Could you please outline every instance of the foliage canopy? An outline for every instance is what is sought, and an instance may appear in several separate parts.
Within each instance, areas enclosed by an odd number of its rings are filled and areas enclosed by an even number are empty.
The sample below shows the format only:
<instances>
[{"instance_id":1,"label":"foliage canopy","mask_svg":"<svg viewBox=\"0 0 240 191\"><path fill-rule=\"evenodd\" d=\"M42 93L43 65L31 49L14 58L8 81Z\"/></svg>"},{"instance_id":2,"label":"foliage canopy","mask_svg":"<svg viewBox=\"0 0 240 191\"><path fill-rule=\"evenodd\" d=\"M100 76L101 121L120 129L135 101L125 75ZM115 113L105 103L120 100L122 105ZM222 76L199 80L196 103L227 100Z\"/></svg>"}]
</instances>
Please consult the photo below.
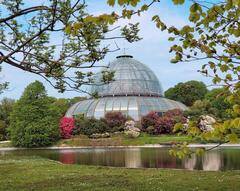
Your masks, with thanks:
<instances>
[{"instance_id":1,"label":"foliage canopy","mask_svg":"<svg viewBox=\"0 0 240 191\"><path fill-rule=\"evenodd\" d=\"M165 96L170 99L176 100L181 102L188 106L191 106L196 100L200 100L203 99L208 90L207 91L206 85L202 82L192 80L184 83L179 83L172 88L168 89L165 93Z\"/></svg>"},{"instance_id":2,"label":"foliage canopy","mask_svg":"<svg viewBox=\"0 0 240 191\"><path fill-rule=\"evenodd\" d=\"M51 101L47 96L46 91L42 83L36 81L27 86L20 99L16 103L11 114L10 119L10 134L12 142L14 146L23 147L36 147L47 146L53 144L59 137L59 131L58 127L59 119L55 112L50 109Z\"/></svg>"}]
</instances>

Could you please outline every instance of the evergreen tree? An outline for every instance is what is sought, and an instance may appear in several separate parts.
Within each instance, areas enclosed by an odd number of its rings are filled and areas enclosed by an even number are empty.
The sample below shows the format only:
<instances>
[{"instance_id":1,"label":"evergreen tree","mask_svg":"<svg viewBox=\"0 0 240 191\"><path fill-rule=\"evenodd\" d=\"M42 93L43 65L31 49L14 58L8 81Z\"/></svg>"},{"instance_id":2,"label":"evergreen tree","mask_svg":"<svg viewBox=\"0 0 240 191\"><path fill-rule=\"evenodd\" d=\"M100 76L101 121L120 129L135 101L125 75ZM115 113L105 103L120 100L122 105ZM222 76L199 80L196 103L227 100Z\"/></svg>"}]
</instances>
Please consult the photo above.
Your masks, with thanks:
<instances>
[{"instance_id":1,"label":"evergreen tree","mask_svg":"<svg viewBox=\"0 0 240 191\"><path fill-rule=\"evenodd\" d=\"M50 109L51 101L47 95L45 88L41 82L35 81L26 87L25 91L21 97L16 103L11 114L10 119L10 134L12 142L14 146L25 147L35 147L46 146L50 145L56 141L59 137L58 120L55 113Z\"/></svg>"}]
</instances>

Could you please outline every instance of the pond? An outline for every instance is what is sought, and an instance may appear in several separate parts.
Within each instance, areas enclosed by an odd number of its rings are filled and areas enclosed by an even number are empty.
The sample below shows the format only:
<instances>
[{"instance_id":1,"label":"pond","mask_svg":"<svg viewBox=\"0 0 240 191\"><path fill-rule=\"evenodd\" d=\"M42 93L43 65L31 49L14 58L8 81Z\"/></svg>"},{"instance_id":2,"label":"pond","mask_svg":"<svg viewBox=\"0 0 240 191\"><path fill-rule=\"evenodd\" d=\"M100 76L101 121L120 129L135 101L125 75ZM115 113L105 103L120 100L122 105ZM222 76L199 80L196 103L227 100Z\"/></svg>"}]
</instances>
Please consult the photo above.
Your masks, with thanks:
<instances>
[{"instance_id":1,"label":"pond","mask_svg":"<svg viewBox=\"0 0 240 191\"><path fill-rule=\"evenodd\" d=\"M22 150L0 151L0 155L36 156L39 156L53 160L59 161L65 164L77 164L92 165L109 166L116 167L139 168L170 168L181 169L213 171L224 170L240 170L240 148L234 147L229 148L219 148L206 152L204 155L200 156L193 155L192 158L179 159L169 155L169 148L99 148L77 149L42 149Z\"/></svg>"}]
</instances>

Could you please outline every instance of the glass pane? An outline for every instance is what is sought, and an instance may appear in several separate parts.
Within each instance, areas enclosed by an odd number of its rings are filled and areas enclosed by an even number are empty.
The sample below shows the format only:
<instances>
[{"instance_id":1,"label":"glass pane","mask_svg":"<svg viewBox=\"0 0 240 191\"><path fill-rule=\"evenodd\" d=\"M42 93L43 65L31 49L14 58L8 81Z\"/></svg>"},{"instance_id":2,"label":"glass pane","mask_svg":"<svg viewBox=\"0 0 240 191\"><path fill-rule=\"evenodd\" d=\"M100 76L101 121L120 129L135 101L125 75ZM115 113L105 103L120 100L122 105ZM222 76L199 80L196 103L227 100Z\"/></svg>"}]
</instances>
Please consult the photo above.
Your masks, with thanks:
<instances>
[{"instance_id":1,"label":"glass pane","mask_svg":"<svg viewBox=\"0 0 240 191\"><path fill-rule=\"evenodd\" d=\"M121 111L122 111L126 110L127 112L128 101L127 97L125 98L121 98L120 103L121 101Z\"/></svg>"},{"instance_id":2,"label":"glass pane","mask_svg":"<svg viewBox=\"0 0 240 191\"><path fill-rule=\"evenodd\" d=\"M113 107L113 99L112 98L108 98L106 104L106 111L112 111Z\"/></svg>"},{"instance_id":3,"label":"glass pane","mask_svg":"<svg viewBox=\"0 0 240 191\"><path fill-rule=\"evenodd\" d=\"M119 99L117 98L115 98L114 101L113 107L113 111L119 111L120 109L120 104L121 104Z\"/></svg>"},{"instance_id":4,"label":"glass pane","mask_svg":"<svg viewBox=\"0 0 240 191\"><path fill-rule=\"evenodd\" d=\"M104 99L100 99L100 100L97 105L94 113L94 117L98 119L102 117L104 117L105 111L105 103Z\"/></svg>"}]
</instances>

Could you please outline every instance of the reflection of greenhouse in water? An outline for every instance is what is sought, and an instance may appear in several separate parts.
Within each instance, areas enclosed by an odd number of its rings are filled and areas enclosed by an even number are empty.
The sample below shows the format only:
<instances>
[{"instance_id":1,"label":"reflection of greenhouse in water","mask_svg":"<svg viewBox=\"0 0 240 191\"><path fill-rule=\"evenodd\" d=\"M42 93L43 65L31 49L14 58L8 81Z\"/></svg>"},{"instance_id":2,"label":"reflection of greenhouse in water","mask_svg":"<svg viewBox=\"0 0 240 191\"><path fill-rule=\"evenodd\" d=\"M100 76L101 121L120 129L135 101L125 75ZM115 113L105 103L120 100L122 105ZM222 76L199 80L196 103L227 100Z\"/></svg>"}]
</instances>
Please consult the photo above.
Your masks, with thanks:
<instances>
[{"instance_id":1,"label":"reflection of greenhouse in water","mask_svg":"<svg viewBox=\"0 0 240 191\"><path fill-rule=\"evenodd\" d=\"M38 156L49 159L59 161L65 164L99 165L104 166L122 167L133 168L164 168L187 169L191 170L195 169L207 171L230 170L240 170L240 149L236 147L234 148L228 148L226 149L222 148L216 149L206 152L202 156L194 155L190 158L179 159L170 155L169 152L169 148L97 148L75 149L60 149L22 150L4 150L0 152L0 155L6 155L10 154L14 156Z\"/></svg>"},{"instance_id":2,"label":"reflection of greenhouse in water","mask_svg":"<svg viewBox=\"0 0 240 191\"><path fill-rule=\"evenodd\" d=\"M118 58L109 64L109 68L106 70L114 71L114 81L108 84L101 85L102 76L102 72L97 73L96 78L96 85L92 87L91 92L97 92L100 97L99 99L90 98L86 100L78 102L70 108L66 114L66 116L73 116L79 114L85 114L85 116L90 117L100 118L104 116L106 112L115 111L120 111L125 114L131 116L133 119L138 120L144 115L151 111L156 111L161 113L169 110L179 108L177 109L186 110L187 108L185 105L179 102L164 98L162 89L160 83L157 78L153 71L148 68L147 66L136 60L132 56L126 55L116 57Z\"/></svg>"}]
</instances>

